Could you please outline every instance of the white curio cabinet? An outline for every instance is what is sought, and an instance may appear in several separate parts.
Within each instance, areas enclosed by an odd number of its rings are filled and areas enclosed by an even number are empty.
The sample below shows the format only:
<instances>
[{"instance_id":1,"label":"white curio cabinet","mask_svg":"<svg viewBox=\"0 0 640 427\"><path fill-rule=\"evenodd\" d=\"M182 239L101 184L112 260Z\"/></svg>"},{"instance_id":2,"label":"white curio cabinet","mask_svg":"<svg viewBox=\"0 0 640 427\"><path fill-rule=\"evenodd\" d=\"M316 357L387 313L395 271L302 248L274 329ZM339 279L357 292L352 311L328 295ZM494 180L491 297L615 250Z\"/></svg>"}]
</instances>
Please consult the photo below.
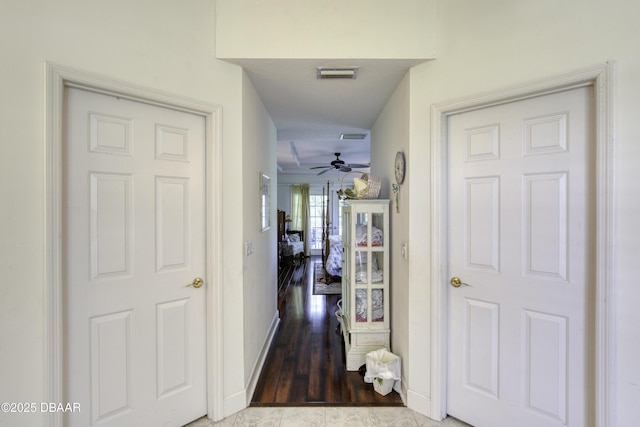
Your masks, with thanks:
<instances>
[{"instance_id":1,"label":"white curio cabinet","mask_svg":"<svg viewBox=\"0 0 640 427\"><path fill-rule=\"evenodd\" d=\"M390 349L389 306L389 217L389 200L379 200L347 200L342 203L342 240L343 244L342 277L342 301L338 316L345 344L346 366L349 371L357 370L365 361L367 352L384 348Z\"/></svg>"}]
</instances>

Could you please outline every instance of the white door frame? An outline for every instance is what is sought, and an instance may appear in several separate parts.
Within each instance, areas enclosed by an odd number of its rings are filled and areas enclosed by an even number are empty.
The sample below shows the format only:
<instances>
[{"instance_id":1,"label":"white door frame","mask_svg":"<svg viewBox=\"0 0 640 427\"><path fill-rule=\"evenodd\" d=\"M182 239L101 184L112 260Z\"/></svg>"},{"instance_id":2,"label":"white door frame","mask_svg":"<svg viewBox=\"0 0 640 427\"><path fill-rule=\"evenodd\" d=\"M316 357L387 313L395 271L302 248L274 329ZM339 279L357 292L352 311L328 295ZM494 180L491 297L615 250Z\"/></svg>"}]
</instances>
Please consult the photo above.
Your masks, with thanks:
<instances>
[{"instance_id":1,"label":"white door frame","mask_svg":"<svg viewBox=\"0 0 640 427\"><path fill-rule=\"evenodd\" d=\"M431 195L431 228L432 232L431 263L432 335L431 339L432 377L431 417L440 420L446 416L447 352L448 333L447 316L448 256L447 225L448 187L447 130L448 116L464 112L534 97L578 87L592 87L595 95L596 191L596 268L595 301L596 306L595 343L595 406L597 427L615 427L614 406L615 353L614 332L614 185L613 78L614 64L609 62L552 78L516 87L434 105L431 109L431 166L432 170Z\"/></svg>"},{"instance_id":2,"label":"white door frame","mask_svg":"<svg viewBox=\"0 0 640 427\"><path fill-rule=\"evenodd\" d=\"M206 340L207 412L209 417L215 420L223 418L223 376L222 343L223 329L221 239L214 237L222 235L222 192L221 107L116 80L52 63L46 63L45 181L45 270L44 385L43 402L64 402L62 382L64 358L62 340L64 336L62 317L64 312L61 281L62 229L62 186L63 104L65 87L76 87L100 93L113 95L139 102L175 109L204 117L206 129L205 153L206 267ZM44 425L54 427L62 426L62 413L51 412L44 417Z\"/></svg>"}]
</instances>

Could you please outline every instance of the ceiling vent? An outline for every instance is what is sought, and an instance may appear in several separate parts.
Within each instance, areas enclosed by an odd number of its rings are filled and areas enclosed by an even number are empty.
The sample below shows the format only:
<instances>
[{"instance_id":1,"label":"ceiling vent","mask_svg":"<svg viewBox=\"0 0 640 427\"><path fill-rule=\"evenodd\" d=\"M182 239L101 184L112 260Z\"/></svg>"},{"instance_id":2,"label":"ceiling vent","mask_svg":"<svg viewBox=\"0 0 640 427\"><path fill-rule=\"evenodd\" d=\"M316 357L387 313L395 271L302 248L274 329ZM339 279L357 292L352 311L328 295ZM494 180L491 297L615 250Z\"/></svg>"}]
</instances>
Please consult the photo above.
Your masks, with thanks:
<instances>
[{"instance_id":1,"label":"ceiling vent","mask_svg":"<svg viewBox=\"0 0 640 427\"><path fill-rule=\"evenodd\" d=\"M366 138L367 134L363 133L342 133L340 137L341 140L363 140Z\"/></svg>"},{"instance_id":2,"label":"ceiling vent","mask_svg":"<svg viewBox=\"0 0 640 427\"><path fill-rule=\"evenodd\" d=\"M317 79L357 79L357 74L358 68L356 67L329 68L322 67L317 67Z\"/></svg>"}]
</instances>

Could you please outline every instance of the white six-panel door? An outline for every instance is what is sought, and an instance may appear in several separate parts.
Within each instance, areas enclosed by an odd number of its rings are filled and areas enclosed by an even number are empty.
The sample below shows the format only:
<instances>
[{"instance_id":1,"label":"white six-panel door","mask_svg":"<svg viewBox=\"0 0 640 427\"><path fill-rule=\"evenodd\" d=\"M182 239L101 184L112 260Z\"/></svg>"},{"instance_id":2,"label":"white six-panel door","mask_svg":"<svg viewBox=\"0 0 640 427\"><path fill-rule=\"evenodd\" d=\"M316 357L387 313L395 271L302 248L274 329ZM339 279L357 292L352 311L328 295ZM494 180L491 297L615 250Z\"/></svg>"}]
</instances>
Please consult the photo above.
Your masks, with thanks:
<instances>
[{"instance_id":1,"label":"white six-panel door","mask_svg":"<svg viewBox=\"0 0 640 427\"><path fill-rule=\"evenodd\" d=\"M463 284L458 287L449 286L449 331L447 413L478 427L499 427L588 426L593 424L594 312L594 203L595 199L592 91L588 87L567 91L450 116L448 125L449 169L449 277L458 277Z\"/></svg>"},{"instance_id":2,"label":"white six-panel door","mask_svg":"<svg viewBox=\"0 0 640 427\"><path fill-rule=\"evenodd\" d=\"M63 177L64 317L64 401L81 403L82 412L67 415L65 426L180 426L206 413L205 342L205 287L186 286L199 277L205 278L205 229L204 204L205 124L204 117L78 89L66 89L64 119Z\"/></svg>"}]
</instances>

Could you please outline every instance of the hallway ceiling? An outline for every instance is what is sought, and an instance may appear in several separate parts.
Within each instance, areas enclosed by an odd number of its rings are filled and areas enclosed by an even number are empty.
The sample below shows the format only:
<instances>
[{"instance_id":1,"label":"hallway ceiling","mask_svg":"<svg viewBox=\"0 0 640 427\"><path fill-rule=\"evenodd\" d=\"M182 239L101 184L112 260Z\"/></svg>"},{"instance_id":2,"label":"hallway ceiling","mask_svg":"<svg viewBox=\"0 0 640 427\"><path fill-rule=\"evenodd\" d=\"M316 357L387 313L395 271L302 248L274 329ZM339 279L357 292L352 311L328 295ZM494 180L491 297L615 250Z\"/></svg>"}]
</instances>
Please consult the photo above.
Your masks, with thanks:
<instances>
[{"instance_id":1,"label":"hallway ceiling","mask_svg":"<svg viewBox=\"0 0 640 427\"><path fill-rule=\"evenodd\" d=\"M368 164L370 160L370 130L385 104L409 68L424 60L385 59L381 60L324 60L320 59L280 60L241 59L231 61L243 67L265 106L277 129L277 161L280 174L317 174L325 169L309 169L315 166L325 166L335 159L335 153L341 153L341 158L348 164L352 163ZM316 79L317 67L333 68L348 67L358 67L357 79ZM366 133L366 138L362 140L340 140L342 133ZM295 147L300 164L298 165L292 154L291 146ZM329 176L338 172L331 170L324 175Z\"/></svg>"}]
</instances>

